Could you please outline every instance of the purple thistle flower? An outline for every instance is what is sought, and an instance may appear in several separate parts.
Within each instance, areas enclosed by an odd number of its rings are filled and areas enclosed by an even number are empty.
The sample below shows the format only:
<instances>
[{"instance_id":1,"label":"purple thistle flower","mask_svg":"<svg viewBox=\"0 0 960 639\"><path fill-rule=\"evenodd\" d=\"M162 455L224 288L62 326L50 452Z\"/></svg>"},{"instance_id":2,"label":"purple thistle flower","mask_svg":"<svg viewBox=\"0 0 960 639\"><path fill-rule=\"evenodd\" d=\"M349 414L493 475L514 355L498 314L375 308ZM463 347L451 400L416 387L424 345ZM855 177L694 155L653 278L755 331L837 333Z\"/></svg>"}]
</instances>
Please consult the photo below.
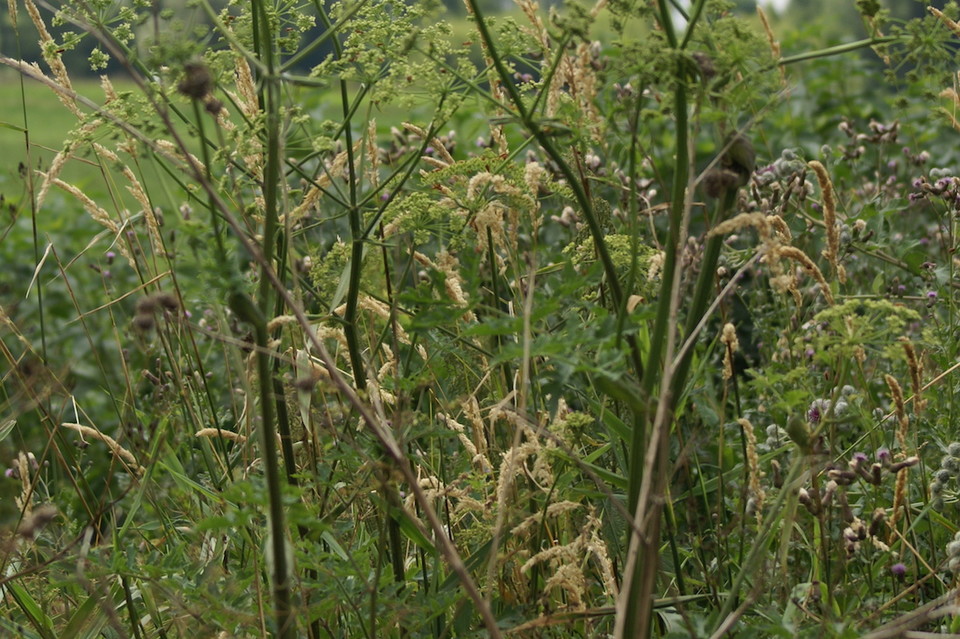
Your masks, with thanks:
<instances>
[{"instance_id":1,"label":"purple thistle flower","mask_svg":"<svg viewBox=\"0 0 960 639\"><path fill-rule=\"evenodd\" d=\"M897 563L892 565L890 569L892 575L897 579L902 581L905 577L907 569L903 563Z\"/></svg>"}]
</instances>

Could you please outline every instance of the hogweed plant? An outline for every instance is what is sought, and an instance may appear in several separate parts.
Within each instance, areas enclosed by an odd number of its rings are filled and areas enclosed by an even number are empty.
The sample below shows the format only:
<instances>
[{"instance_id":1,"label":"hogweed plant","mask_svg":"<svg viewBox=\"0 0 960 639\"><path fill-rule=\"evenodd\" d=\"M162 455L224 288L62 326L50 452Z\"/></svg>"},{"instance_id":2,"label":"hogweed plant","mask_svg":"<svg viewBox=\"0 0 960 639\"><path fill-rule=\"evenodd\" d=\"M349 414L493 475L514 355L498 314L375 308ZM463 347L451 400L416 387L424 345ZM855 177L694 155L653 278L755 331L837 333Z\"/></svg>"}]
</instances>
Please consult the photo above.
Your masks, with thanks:
<instances>
[{"instance_id":1,"label":"hogweed plant","mask_svg":"<svg viewBox=\"0 0 960 639\"><path fill-rule=\"evenodd\" d=\"M956 402L958 157L947 146L958 100L951 86L957 6L900 25L873 3L857 2L871 38L827 49L796 51L774 19L739 17L721 0L571 3L545 11L529 0L498 16L477 0L465 0L465 19L445 19L434 3L359 2L198 3L180 12L153 4L9 2L17 43L39 39L42 62L4 51L0 61L19 75L21 123L3 123L23 138L26 161L3 195L9 222L0 238L11 276L0 288L3 394L0 453L5 460L0 589L3 629L26 636L215 637L721 636L736 629L762 636L887 636L909 630L953 630L958 567ZM886 64L888 88L869 112L823 111L836 62L865 56ZM60 149L46 157L31 139L39 127L25 96L36 82L73 118ZM833 119L828 130L800 129L804 116ZM879 70L853 78L874 87ZM80 77L102 72L97 88Z\"/></svg>"}]
</instances>

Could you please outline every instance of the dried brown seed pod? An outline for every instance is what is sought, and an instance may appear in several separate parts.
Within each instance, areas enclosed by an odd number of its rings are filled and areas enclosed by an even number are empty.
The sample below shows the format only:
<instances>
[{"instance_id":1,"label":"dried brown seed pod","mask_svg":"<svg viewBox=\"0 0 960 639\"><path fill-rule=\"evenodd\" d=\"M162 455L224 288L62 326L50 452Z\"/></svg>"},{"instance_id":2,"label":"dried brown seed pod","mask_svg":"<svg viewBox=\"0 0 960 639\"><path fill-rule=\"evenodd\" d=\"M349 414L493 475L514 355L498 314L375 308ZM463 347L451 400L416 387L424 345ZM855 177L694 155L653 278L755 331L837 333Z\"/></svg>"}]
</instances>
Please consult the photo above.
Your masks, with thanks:
<instances>
[{"instance_id":1,"label":"dried brown seed pod","mask_svg":"<svg viewBox=\"0 0 960 639\"><path fill-rule=\"evenodd\" d=\"M184 67L184 74L177 86L178 91L182 94L193 99L201 99L211 92L213 83L213 79L207 66L201 62L189 62Z\"/></svg>"},{"instance_id":2,"label":"dried brown seed pod","mask_svg":"<svg viewBox=\"0 0 960 639\"><path fill-rule=\"evenodd\" d=\"M178 298L175 294L168 292L160 292L155 297L156 302L165 310L172 312L179 310L180 306Z\"/></svg>"},{"instance_id":3,"label":"dried brown seed pod","mask_svg":"<svg viewBox=\"0 0 960 639\"><path fill-rule=\"evenodd\" d=\"M147 332L153 329L156 323L154 317L151 315L137 314L133 320L133 325L139 332Z\"/></svg>"}]
</instances>

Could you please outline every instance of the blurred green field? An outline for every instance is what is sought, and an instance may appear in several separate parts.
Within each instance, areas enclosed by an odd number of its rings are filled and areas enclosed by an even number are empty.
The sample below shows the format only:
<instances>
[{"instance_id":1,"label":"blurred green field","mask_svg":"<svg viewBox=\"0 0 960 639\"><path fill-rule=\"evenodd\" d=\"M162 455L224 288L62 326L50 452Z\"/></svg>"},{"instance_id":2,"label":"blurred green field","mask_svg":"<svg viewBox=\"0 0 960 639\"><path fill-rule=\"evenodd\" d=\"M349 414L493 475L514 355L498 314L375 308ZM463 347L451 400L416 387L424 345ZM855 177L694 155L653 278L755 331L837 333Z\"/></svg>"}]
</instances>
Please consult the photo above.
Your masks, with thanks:
<instances>
[{"instance_id":1,"label":"blurred green field","mask_svg":"<svg viewBox=\"0 0 960 639\"><path fill-rule=\"evenodd\" d=\"M19 199L25 191L22 167L28 166L44 172L71 132L78 126L77 117L67 109L50 89L40 83L27 79L22 80L15 73L5 73L0 76L0 188L7 198ZM81 160L74 160L66 166L61 178L84 188L89 187L92 180L97 179L102 183L103 176L99 167ZM96 78L86 78L73 81L75 91L98 102L103 102L103 93ZM131 87L129 82L113 80L118 91ZM96 191L104 191L101 185Z\"/></svg>"},{"instance_id":2,"label":"blurred green field","mask_svg":"<svg viewBox=\"0 0 960 639\"><path fill-rule=\"evenodd\" d=\"M12 73L0 74L0 147L0 155L3 159L0 165L0 174L7 179L18 175L18 163L27 160L27 138L22 129L28 128L31 160L33 166L45 166L60 147L66 135L76 124L76 118L56 97L52 91L39 83L28 79L21 81L20 77ZM102 94L96 80L86 79L73 83L78 92L88 95Z\"/></svg>"}]
</instances>

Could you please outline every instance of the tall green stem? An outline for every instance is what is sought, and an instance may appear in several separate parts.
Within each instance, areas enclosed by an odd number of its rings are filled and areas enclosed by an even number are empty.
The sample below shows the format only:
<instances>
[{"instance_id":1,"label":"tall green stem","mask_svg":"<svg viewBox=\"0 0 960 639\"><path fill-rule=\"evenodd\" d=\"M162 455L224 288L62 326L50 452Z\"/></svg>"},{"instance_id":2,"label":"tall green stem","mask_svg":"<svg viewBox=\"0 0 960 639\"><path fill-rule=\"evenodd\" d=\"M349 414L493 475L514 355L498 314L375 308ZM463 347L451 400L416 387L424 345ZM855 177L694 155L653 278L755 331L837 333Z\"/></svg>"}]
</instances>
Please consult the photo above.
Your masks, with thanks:
<instances>
[{"instance_id":1,"label":"tall green stem","mask_svg":"<svg viewBox=\"0 0 960 639\"><path fill-rule=\"evenodd\" d=\"M271 301L273 292L268 272L272 267L277 239L279 187L280 183L280 118L279 79L275 74L275 56L273 34L267 10L262 0L252 0L252 11L254 18L254 46L259 58L265 63L266 73L261 79L260 98L265 115L267 156L263 174L264 221L263 240L261 248L263 258L257 305L240 292L234 291L231 297L231 306L240 318L254 325L257 347L257 363L260 392L262 454L268 491L269 504L270 550L273 566L272 587L276 618L276 635L282 639L291 639L296 636L296 625L292 609L291 578L287 561L286 525L282 499L282 484L276 446L277 428L275 408L276 397L274 393L266 318L272 309ZM292 460L292 447L288 428L281 434L287 458Z\"/></svg>"},{"instance_id":2,"label":"tall green stem","mask_svg":"<svg viewBox=\"0 0 960 639\"><path fill-rule=\"evenodd\" d=\"M358 179L351 120L357 105L351 104L346 81L341 79L339 83L343 122L342 128L346 145L349 201L347 210L351 236L351 257L343 325L344 335L357 389L364 390L367 386L365 364L362 356L357 317L364 251L367 235L364 229L358 193ZM398 488L385 476L382 481L386 497L384 508L389 542L391 567L395 583L402 584L406 582L406 573L403 563L402 533L398 519L390 512L399 508L400 498ZM328 30L333 28L330 18L318 2L317 7L322 21ZM332 40L337 58L342 55L342 48L338 39L334 36Z\"/></svg>"},{"instance_id":3,"label":"tall green stem","mask_svg":"<svg viewBox=\"0 0 960 639\"><path fill-rule=\"evenodd\" d=\"M643 536L631 542L640 545L640 559L635 562L625 605L621 609L624 616L622 627L629 636L643 639L649 636L653 610L653 596L659 569L659 544L662 508L661 502L669 467L669 429L672 422L677 394L675 385L671 384L670 392L659 398L669 404L659 408L663 414L660 428L667 432L656 433L656 443L650 441L651 417L656 414L654 392L664 373L663 355L670 327L678 254L681 240L690 174L688 104L686 83L687 65L680 53L680 47L687 44L702 9L703 1L697 2L682 46L678 41L671 17L671 10L664 0L658 0L661 27L677 57L675 69L674 110L676 137L674 171L671 193L668 240L666 246L661 288L646 367L641 382L641 397L646 407L645 413L639 417L632 434L629 462L628 499L631 514L636 515L639 509L645 511ZM648 504L640 504L645 471L654 474L646 479L651 488L644 498ZM649 458L647 446L656 446L653 468L646 468L644 460Z\"/></svg>"},{"instance_id":4,"label":"tall green stem","mask_svg":"<svg viewBox=\"0 0 960 639\"><path fill-rule=\"evenodd\" d=\"M253 326L257 351L257 367L259 379L261 417L262 423L260 428L263 466L268 490L269 510L268 524L269 528L269 558L273 568L271 576L277 628L275 636L281 639L293 639L296 635L296 626L292 608L291 580L287 560L287 549L285 516L282 497L282 481L277 453L274 406L275 399L271 379L271 360L268 344L269 339L265 318L260 310L248 296L235 290L230 297L230 307L237 317Z\"/></svg>"}]
</instances>

